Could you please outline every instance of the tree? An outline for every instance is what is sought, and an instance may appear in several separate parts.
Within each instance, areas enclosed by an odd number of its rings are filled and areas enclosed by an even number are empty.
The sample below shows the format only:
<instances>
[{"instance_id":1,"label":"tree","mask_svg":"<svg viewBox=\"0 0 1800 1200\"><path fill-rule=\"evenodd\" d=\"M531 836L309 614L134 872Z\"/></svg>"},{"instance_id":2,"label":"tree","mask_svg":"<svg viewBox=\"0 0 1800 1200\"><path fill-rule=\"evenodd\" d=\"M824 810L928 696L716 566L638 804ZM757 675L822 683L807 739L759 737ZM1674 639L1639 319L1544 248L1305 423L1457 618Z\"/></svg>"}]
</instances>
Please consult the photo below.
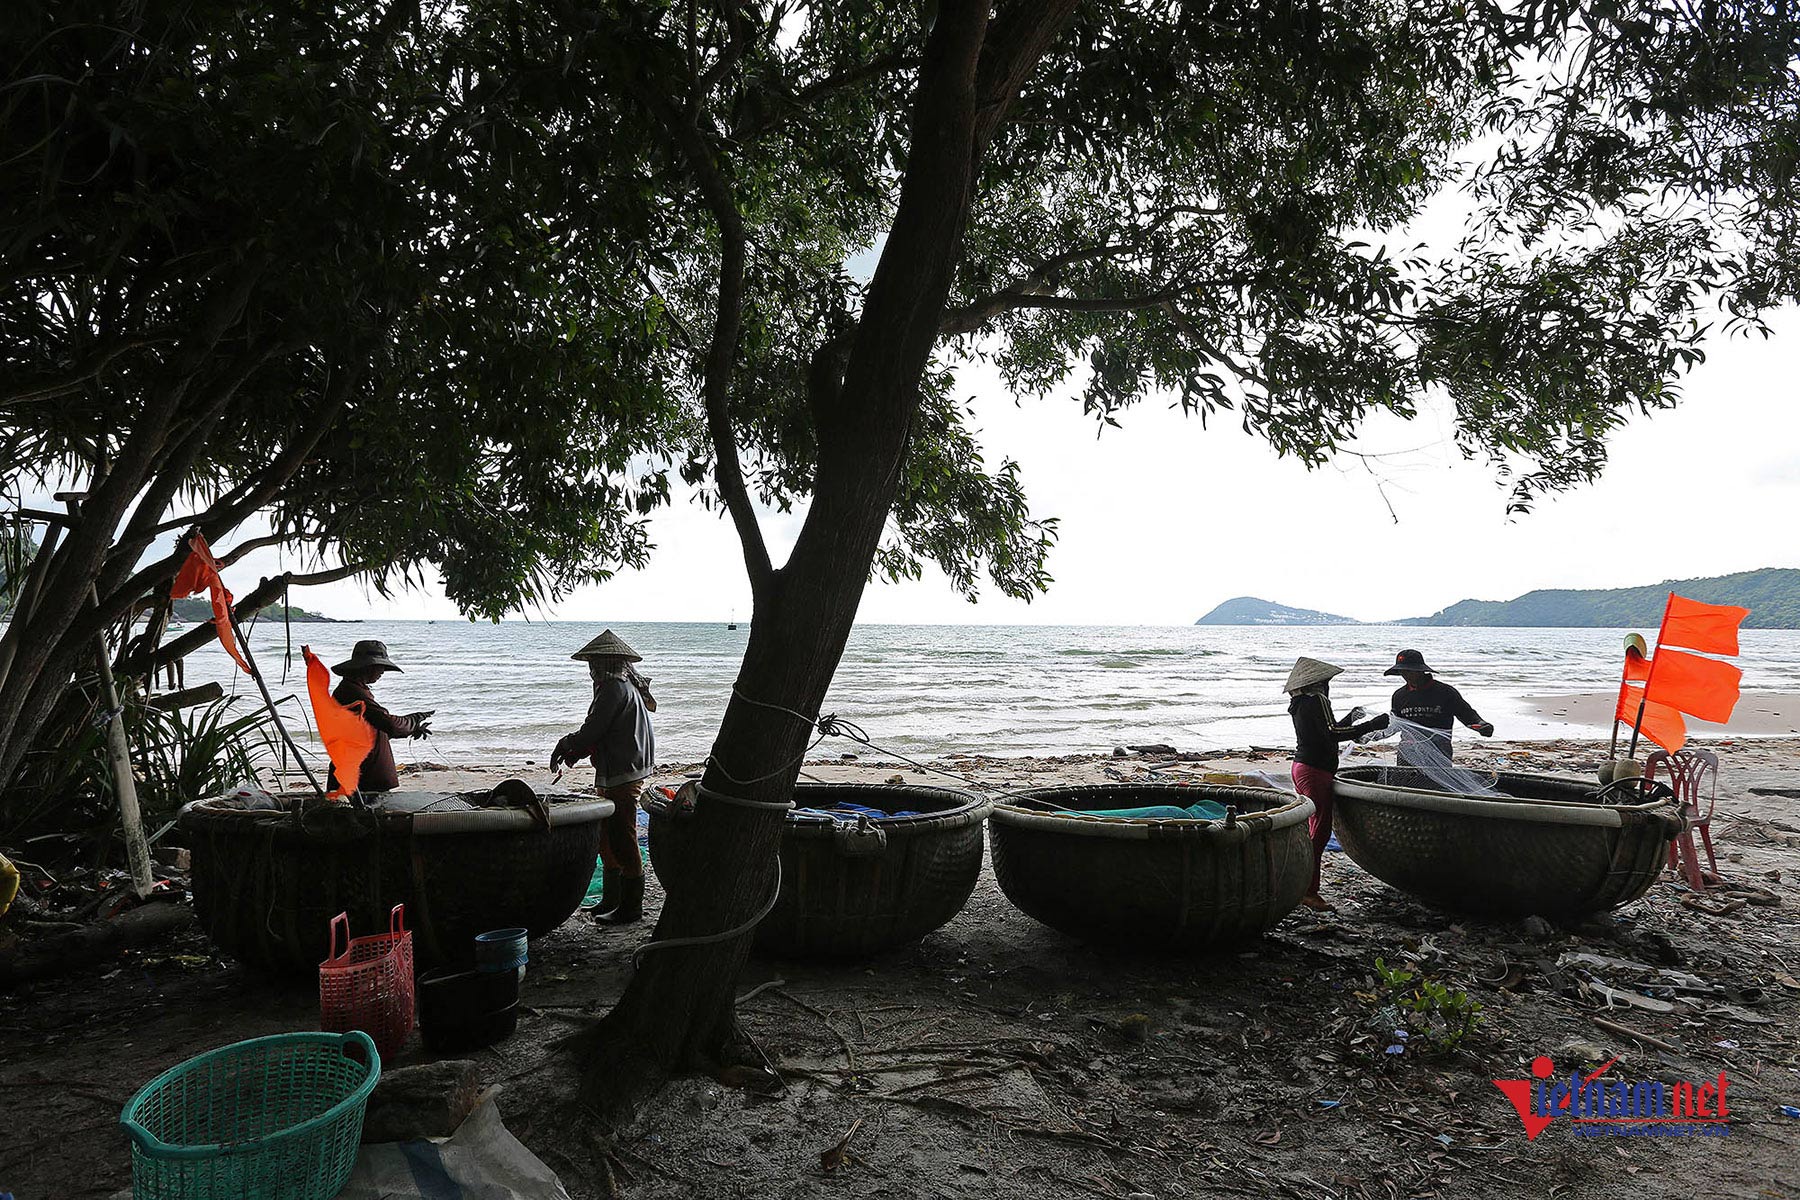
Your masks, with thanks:
<instances>
[{"instance_id":1,"label":"tree","mask_svg":"<svg viewBox=\"0 0 1800 1200\"><path fill-rule=\"evenodd\" d=\"M913 6L633 5L546 17L545 34L579 86L613 97L621 119L660 151L654 183L668 201L647 234L708 434L685 468L690 482L707 476L738 531L756 603L748 649L704 776L691 873L670 880L656 939L701 939L651 953L585 1049L602 1099L626 1098L671 1069L717 1068L738 1056L732 994L750 940L731 937L770 895L780 818L870 571L912 575L930 557L971 595L981 567L1009 595L1041 587L1050 528L1030 518L1009 463L990 476L969 469L973 442L950 398L954 365L987 358L1022 396L1077 384L1087 410L1106 423L1147 394L1169 391L1203 420L1227 410L1283 453L1322 463L1374 411L1410 416L1424 397L1449 396L1461 450L1515 479L1512 507L1593 477L1605 463L1605 436L1631 414L1670 406L1716 310L1743 328L1796 295L1792 192L1800 22L1784 7L1462 3L942 4ZM1472 213L1457 245L1393 254L1382 244L1460 180ZM808 512L788 561L773 564L756 521L755 497ZM865 281L850 264L872 253L877 263Z\"/></svg>"},{"instance_id":2,"label":"tree","mask_svg":"<svg viewBox=\"0 0 1800 1200\"><path fill-rule=\"evenodd\" d=\"M384 588L434 567L465 611L494 617L643 559L643 514L668 495L668 444L682 417L665 399L658 351L667 332L644 292L621 269L649 198L608 184L602 166L632 153L589 131L578 150L600 160L559 157L554 122L520 84L478 77L456 56L458 21L406 5L284 5L267 14L227 3L15 4L0 32L0 53L12 73L0 106L0 456L17 518L45 526L39 578L0 639L0 785L16 779L30 747L61 742L71 713L52 719L99 637L163 598L195 527L216 544L253 516L259 531L223 553L226 563L261 545L294 546L321 569L264 581L240 606L254 612L293 585L363 574ZM196 647L209 629L158 648L155 622L119 665L138 674ZM20 508L29 487L84 491L77 516Z\"/></svg>"},{"instance_id":3,"label":"tree","mask_svg":"<svg viewBox=\"0 0 1800 1200\"><path fill-rule=\"evenodd\" d=\"M1448 397L1462 449L1515 479L1514 506L1593 476L1620 421L1673 403L1715 311L1739 329L1794 296L1795 16L1787 6L1358 1L1263 4L1077 0L847 4L468 1L450 18L404 4L259 17L145 5L153 26L116 51L90 23L27 21L14 59L43 66L7 95L7 157L34 163L29 204L7 192L4 322L29 332L0 392L8 422L46 388L73 412L29 425L33 460L98 476L82 523L57 551L59 580L111 572L90 625L142 595L133 547L183 487L274 514L276 533L391 574L437 563L465 608L488 613L562 588L643 552L635 516L667 497L658 454L734 522L756 603L749 642L692 817L697 870L668 884L657 939L707 939L653 952L584 1052L619 1101L670 1070L718 1067L739 1054L732 993L750 940L733 936L771 893L781 815L870 574L914 575L932 561L971 598L983 580L1023 598L1043 587L1054 525L1031 515L1013 464L986 465L955 393L955 367L986 359L1022 397L1074 386L1097 421L1112 423L1145 395L1170 394L1204 421L1227 414L1286 454L1321 463L1369 416ZM244 459L176 458L213 411L187 396L246 397ZM1461 183L1470 218L1456 245L1390 251L1428 202ZM67 665L50 664L28 690L0 684L1 767ZM177 172L137 170L141 125L181 148L199 118L222 125ZM807 510L794 550L777 565L759 528L757 502ZM279 463L280 483L236 491L237 472ZM74 617L43 625L51 645L78 646ZM168 309L139 317L145 291Z\"/></svg>"}]
</instances>

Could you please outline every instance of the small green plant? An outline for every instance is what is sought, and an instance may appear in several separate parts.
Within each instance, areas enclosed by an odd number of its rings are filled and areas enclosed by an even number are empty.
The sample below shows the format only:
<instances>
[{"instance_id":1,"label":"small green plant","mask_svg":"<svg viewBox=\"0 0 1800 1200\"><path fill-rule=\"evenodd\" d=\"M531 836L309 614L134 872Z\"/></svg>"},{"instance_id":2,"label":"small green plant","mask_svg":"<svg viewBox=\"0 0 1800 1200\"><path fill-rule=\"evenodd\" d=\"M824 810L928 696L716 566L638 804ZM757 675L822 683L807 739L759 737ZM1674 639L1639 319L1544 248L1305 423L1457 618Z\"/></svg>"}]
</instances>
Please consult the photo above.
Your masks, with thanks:
<instances>
[{"instance_id":1,"label":"small green plant","mask_svg":"<svg viewBox=\"0 0 1800 1200\"><path fill-rule=\"evenodd\" d=\"M1425 1038L1433 1047L1446 1052L1456 1049L1484 1018L1482 1004L1463 990L1452 988L1421 972L1402 968L1391 968L1378 957L1374 962L1377 979L1387 992L1389 1001L1399 1012L1408 1031Z\"/></svg>"},{"instance_id":2,"label":"small green plant","mask_svg":"<svg viewBox=\"0 0 1800 1200\"><path fill-rule=\"evenodd\" d=\"M223 699L200 706L169 712L144 705L133 705L126 710L141 805L148 819L170 818L185 802L225 792L241 784L260 784L265 768L272 766L280 751L272 714L260 705L247 711L237 708L235 699Z\"/></svg>"}]
</instances>

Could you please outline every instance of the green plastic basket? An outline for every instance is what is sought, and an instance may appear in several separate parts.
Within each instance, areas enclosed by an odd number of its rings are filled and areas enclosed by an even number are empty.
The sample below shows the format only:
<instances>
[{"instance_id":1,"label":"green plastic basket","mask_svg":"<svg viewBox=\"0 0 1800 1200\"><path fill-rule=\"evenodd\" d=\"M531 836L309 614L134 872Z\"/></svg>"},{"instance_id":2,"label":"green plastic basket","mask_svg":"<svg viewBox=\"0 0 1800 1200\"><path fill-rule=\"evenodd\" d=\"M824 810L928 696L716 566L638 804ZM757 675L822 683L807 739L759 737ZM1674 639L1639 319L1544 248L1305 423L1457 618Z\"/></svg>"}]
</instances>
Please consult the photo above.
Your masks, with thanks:
<instances>
[{"instance_id":1,"label":"green plastic basket","mask_svg":"<svg viewBox=\"0 0 1800 1200\"><path fill-rule=\"evenodd\" d=\"M380 1074L380 1058L371 1037L359 1030L346 1033L289 1033L243 1041L205 1053L171 1068L145 1086L125 1106L120 1121L132 1140L133 1200L329 1200L340 1192L354 1167L366 1104Z\"/></svg>"}]
</instances>

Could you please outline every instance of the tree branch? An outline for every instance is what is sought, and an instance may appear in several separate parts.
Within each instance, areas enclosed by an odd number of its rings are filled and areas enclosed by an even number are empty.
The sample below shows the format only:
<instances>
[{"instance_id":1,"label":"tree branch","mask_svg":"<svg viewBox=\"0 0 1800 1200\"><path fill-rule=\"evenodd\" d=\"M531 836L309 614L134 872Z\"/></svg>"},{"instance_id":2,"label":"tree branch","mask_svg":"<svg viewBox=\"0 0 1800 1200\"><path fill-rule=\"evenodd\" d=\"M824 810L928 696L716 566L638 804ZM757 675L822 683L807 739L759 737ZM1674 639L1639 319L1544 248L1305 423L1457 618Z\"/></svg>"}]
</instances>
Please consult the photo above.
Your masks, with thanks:
<instances>
[{"instance_id":1,"label":"tree branch","mask_svg":"<svg viewBox=\"0 0 1800 1200\"><path fill-rule=\"evenodd\" d=\"M241 622L274 603L289 587L318 585L342 580L367 570L370 564L358 563L307 574L285 573L262 580L256 588L233 605L233 617ZM167 643L150 652L131 656L120 662L117 668L120 674L142 675L184 658L217 638L217 631L212 621L204 621Z\"/></svg>"},{"instance_id":2,"label":"tree branch","mask_svg":"<svg viewBox=\"0 0 1800 1200\"><path fill-rule=\"evenodd\" d=\"M248 539L235 546L229 551L216 556L216 562L221 569L231 566L255 550L283 544L291 540L287 534L273 533Z\"/></svg>"},{"instance_id":3,"label":"tree branch","mask_svg":"<svg viewBox=\"0 0 1800 1200\"><path fill-rule=\"evenodd\" d=\"M1071 18L1077 6L1077 0L1011 0L996 11L983 44L976 75L976 115L972 161L980 163L993 136L1008 117L1025 82Z\"/></svg>"},{"instance_id":4,"label":"tree branch","mask_svg":"<svg viewBox=\"0 0 1800 1200\"><path fill-rule=\"evenodd\" d=\"M52 400L76 390L103 372L114 359L132 350L175 340L173 333L159 333L122 338L73 366L60 379L26 386L0 397L0 409Z\"/></svg>"},{"instance_id":5,"label":"tree branch","mask_svg":"<svg viewBox=\"0 0 1800 1200\"><path fill-rule=\"evenodd\" d=\"M638 61L625 66L625 78L632 92L651 114L694 175L704 201L720 229L720 265L714 329L705 360L702 390L708 430L715 456L715 481L740 538L753 593L763 593L775 577L772 564L745 480L730 416L731 375L738 348L744 293L746 235L733 192L715 152L695 125L682 119L670 100L647 79Z\"/></svg>"},{"instance_id":6,"label":"tree branch","mask_svg":"<svg viewBox=\"0 0 1800 1200\"><path fill-rule=\"evenodd\" d=\"M1009 311L1028 309L1089 313L1124 312L1164 306L1190 291L1190 286L1133 296L1115 297L1083 297L1010 293L998 293L963 309L948 314L941 328L945 334L959 334L973 331L994 317Z\"/></svg>"},{"instance_id":7,"label":"tree branch","mask_svg":"<svg viewBox=\"0 0 1800 1200\"><path fill-rule=\"evenodd\" d=\"M732 132L734 140L745 141L760 137L777 127L782 119L796 110L804 110L821 98L887 72L907 70L919 66L920 58L915 52L897 50L874 58L866 62L823 77L803 87L798 91L777 96L770 111L761 114L762 119L754 124L740 127Z\"/></svg>"}]
</instances>

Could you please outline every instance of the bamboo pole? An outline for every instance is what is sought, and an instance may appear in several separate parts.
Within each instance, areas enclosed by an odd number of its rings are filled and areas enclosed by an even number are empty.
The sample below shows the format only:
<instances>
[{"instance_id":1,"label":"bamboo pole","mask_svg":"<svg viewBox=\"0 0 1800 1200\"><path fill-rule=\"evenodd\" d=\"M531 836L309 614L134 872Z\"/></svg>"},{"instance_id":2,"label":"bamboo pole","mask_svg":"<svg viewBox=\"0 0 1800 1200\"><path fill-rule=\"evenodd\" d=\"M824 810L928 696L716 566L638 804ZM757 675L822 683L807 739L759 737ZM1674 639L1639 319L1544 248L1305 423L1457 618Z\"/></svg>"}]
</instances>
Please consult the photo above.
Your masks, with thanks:
<instances>
[{"instance_id":1,"label":"bamboo pole","mask_svg":"<svg viewBox=\"0 0 1800 1200\"><path fill-rule=\"evenodd\" d=\"M1671 590L1665 603L1665 611L1658 629L1656 651L1650 658L1651 665L1644 686L1644 691L1633 726L1627 758L1634 759L1644 715L1647 706L1648 694L1653 681L1657 663L1661 656L1661 644L1674 594Z\"/></svg>"},{"instance_id":2,"label":"bamboo pole","mask_svg":"<svg viewBox=\"0 0 1800 1200\"><path fill-rule=\"evenodd\" d=\"M120 700L112 670L110 653L103 631L97 638L96 657L103 702L110 714L107 733L107 751L119 806L128 866L134 891L140 899L148 895L154 884L147 839L144 831ZM90 597L97 608L99 603L97 588L90 586Z\"/></svg>"},{"instance_id":3,"label":"bamboo pole","mask_svg":"<svg viewBox=\"0 0 1800 1200\"><path fill-rule=\"evenodd\" d=\"M1647 648L1641 635L1632 632L1624 637L1624 648L1626 652L1626 663L1628 667L1630 650L1635 648L1648 659ZM1619 736L1620 720L1618 714L1619 703L1615 703L1615 708L1608 759L1615 760ZM1619 702L1624 702L1628 688L1628 681L1623 668L1619 693ZM1641 723L1641 712L1638 719Z\"/></svg>"},{"instance_id":4,"label":"bamboo pole","mask_svg":"<svg viewBox=\"0 0 1800 1200\"><path fill-rule=\"evenodd\" d=\"M241 628L233 612L229 619L239 647L269 711L285 744L308 781L321 799L325 798L326 792L305 760L280 715ZM295 814L297 820L301 811L301 805L295 804Z\"/></svg>"}]
</instances>

